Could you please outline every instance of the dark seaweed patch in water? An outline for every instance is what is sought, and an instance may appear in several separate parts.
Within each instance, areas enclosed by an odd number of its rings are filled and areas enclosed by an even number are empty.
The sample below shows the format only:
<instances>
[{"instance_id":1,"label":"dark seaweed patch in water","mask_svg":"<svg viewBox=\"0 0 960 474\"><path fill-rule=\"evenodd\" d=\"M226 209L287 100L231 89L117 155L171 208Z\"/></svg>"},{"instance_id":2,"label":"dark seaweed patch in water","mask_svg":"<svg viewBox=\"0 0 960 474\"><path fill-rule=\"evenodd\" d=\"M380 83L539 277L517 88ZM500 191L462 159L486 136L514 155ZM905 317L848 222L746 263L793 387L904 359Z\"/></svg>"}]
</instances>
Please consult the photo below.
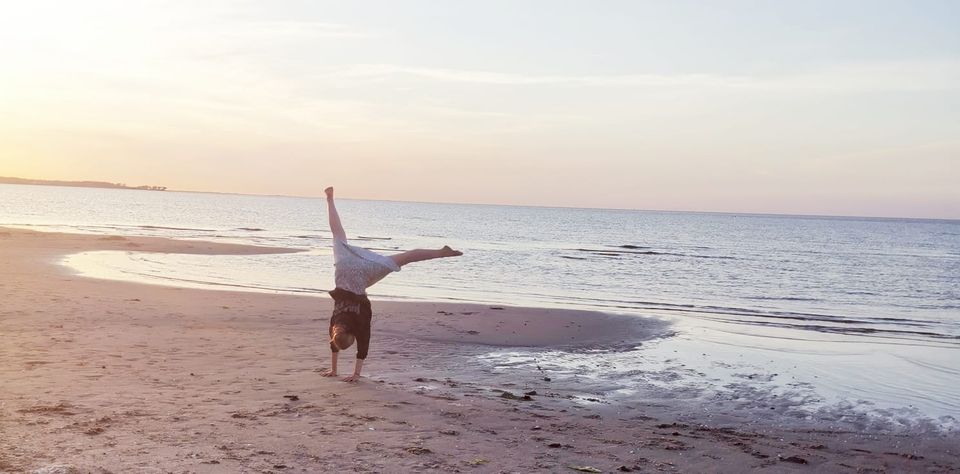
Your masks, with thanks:
<instances>
[{"instance_id":1,"label":"dark seaweed patch in water","mask_svg":"<svg viewBox=\"0 0 960 474\"><path fill-rule=\"evenodd\" d=\"M572 250L602 255L627 255L631 254L644 255L674 255L667 253L652 251L630 251L620 250L598 249L591 249L578 248L574 249L569 249Z\"/></svg>"},{"instance_id":2,"label":"dark seaweed patch in water","mask_svg":"<svg viewBox=\"0 0 960 474\"><path fill-rule=\"evenodd\" d=\"M670 252L662 252L651 250L644 250L640 251L626 250L594 249L577 248L572 250L589 253L596 255L610 256L631 255L648 255L671 256L695 258L714 259L736 259L736 257L726 256L716 256L676 253ZM628 246L620 246L620 248L625 248ZM640 247L631 246L639 249Z\"/></svg>"}]
</instances>

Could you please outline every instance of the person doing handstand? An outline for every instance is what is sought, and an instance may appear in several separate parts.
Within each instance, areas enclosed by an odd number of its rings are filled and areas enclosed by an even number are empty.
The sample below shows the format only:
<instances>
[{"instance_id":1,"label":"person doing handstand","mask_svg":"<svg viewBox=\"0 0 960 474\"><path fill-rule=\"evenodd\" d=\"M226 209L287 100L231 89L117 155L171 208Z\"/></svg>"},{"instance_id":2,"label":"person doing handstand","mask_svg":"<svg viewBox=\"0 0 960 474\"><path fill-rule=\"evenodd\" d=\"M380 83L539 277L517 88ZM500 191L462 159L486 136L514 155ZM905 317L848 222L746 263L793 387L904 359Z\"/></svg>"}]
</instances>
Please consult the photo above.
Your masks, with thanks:
<instances>
[{"instance_id":1,"label":"person doing handstand","mask_svg":"<svg viewBox=\"0 0 960 474\"><path fill-rule=\"evenodd\" d=\"M324 377L337 376L338 354L357 342L356 364L353 374L343 378L347 382L358 381L369 348L372 314L371 304L366 295L366 289L382 279L391 272L398 271L405 265L415 262L439 258L459 256L463 253L446 246L440 249L416 249L389 256L380 254L349 244L334 203L334 189L328 186L325 190L330 228L334 238L333 248L335 271L335 289L328 293L334 298L334 307L330 320L329 330L331 357L331 367L321 372Z\"/></svg>"}]
</instances>

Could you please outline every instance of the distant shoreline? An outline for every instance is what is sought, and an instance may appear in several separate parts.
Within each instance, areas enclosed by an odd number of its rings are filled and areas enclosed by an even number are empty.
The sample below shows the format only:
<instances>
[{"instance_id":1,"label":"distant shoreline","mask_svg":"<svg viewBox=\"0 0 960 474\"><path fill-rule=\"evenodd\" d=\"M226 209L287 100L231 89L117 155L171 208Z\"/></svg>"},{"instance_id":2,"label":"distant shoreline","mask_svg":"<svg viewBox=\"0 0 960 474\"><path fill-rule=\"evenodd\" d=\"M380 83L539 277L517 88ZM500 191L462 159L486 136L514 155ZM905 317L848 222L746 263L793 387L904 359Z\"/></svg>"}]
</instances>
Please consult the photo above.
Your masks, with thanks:
<instances>
[{"instance_id":1,"label":"distant shoreline","mask_svg":"<svg viewBox=\"0 0 960 474\"><path fill-rule=\"evenodd\" d=\"M143 185L141 186L130 186L120 183L114 183L95 181L69 181L47 180L30 179L7 177L0 177L0 184L40 185L45 186L79 187L90 188L126 189L137 190L162 191L166 191L168 187L162 186Z\"/></svg>"}]
</instances>

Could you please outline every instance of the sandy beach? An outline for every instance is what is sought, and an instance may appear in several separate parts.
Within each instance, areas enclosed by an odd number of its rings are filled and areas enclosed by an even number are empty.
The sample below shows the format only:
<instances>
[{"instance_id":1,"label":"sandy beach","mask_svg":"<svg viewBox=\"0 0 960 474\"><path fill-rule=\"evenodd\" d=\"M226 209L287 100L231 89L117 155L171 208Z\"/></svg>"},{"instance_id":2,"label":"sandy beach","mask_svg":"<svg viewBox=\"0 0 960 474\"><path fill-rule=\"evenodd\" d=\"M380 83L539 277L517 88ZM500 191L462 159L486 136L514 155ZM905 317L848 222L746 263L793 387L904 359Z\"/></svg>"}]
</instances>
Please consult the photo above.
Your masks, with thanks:
<instances>
[{"instance_id":1,"label":"sandy beach","mask_svg":"<svg viewBox=\"0 0 960 474\"><path fill-rule=\"evenodd\" d=\"M491 347L616 350L670 331L661 320L563 310L438 303L374 301L373 341L362 381L352 385L318 375L328 362L327 323L332 300L313 297L186 289L91 279L72 275L56 263L65 254L91 250L120 250L206 254L282 253L283 249L151 238L44 233L15 229L0 230L0 472L399 472L436 470L446 472L848 472L953 472L960 469L956 436L939 435L914 436L819 429L687 422L673 416L685 407L607 401L580 390L575 382L556 380L547 371L507 370L492 374L479 370L473 361ZM353 366L353 348L341 358L341 374Z\"/></svg>"}]
</instances>

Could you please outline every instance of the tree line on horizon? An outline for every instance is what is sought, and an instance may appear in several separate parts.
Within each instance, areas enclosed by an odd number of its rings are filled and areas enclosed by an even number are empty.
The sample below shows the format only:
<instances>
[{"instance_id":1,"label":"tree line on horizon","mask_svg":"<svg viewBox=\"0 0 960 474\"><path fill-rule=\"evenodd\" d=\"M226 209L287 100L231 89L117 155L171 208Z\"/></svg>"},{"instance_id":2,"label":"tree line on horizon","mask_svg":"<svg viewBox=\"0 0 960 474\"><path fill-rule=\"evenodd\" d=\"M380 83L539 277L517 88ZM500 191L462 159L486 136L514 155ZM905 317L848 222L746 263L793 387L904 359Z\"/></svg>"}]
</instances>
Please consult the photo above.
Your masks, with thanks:
<instances>
[{"instance_id":1,"label":"tree line on horizon","mask_svg":"<svg viewBox=\"0 0 960 474\"><path fill-rule=\"evenodd\" d=\"M161 191L167 190L166 186L154 186L150 185L136 186L129 186L123 183L114 183L94 181L71 181L45 180L5 177L0 177L0 184L44 185L49 186L82 187L120 189L127 189Z\"/></svg>"}]
</instances>

